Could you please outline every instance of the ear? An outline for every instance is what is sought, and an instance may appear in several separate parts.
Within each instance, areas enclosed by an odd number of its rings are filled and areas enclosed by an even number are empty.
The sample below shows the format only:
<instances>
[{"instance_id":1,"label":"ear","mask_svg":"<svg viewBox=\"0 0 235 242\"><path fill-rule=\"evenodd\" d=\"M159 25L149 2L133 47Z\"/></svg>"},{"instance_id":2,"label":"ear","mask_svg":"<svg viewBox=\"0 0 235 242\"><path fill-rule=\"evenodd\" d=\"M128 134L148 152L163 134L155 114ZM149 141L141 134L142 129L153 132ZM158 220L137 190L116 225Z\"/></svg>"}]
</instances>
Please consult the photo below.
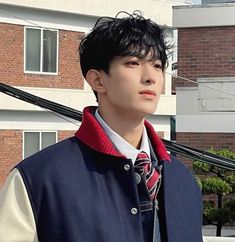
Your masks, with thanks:
<instances>
[{"instance_id":1,"label":"ear","mask_svg":"<svg viewBox=\"0 0 235 242\"><path fill-rule=\"evenodd\" d=\"M86 76L86 80L89 84L93 90L99 93L103 93L105 92L105 88L102 81L102 75L100 71L94 69L90 69L87 73Z\"/></svg>"}]
</instances>

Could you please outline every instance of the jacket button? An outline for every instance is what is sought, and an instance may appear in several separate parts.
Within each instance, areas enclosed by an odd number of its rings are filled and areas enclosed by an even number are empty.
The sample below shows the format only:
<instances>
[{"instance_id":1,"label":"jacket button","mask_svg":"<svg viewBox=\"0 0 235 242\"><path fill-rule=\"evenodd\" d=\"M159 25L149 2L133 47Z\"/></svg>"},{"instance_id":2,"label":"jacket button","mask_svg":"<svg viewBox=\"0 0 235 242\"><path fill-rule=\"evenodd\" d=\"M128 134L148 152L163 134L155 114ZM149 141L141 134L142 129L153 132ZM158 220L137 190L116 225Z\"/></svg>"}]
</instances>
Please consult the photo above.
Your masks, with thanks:
<instances>
[{"instance_id":1,"label":"jacket button","mask_svg":"<svg viewBox=\"0 0 235 242\"><path fill-rule=\"evenodd\" d=\"M141 181L141 176L137 173L135 173L136 182L138 185Z\"/></svg>"},{"instance_id":2,"label":"jacket button","mask_svg":"<svg viewBox=\"0 0 235 242\"><path fill-rule=\"evenodd\" d=\"M130 169L130 165L129 164L125 164L124 166L124 170L128 171Z\"/></svg>"},{"instance_id":3,"label":"jacket button","mask_svg":"<svg viewBox=\"0 0 235 242\"><path fill-rule=\"evenodd\" d=\"M136 208L132 208L131 210L131 214L134 215L136 215L138 213L138 209Z\"/></svg>"}]
</instances>

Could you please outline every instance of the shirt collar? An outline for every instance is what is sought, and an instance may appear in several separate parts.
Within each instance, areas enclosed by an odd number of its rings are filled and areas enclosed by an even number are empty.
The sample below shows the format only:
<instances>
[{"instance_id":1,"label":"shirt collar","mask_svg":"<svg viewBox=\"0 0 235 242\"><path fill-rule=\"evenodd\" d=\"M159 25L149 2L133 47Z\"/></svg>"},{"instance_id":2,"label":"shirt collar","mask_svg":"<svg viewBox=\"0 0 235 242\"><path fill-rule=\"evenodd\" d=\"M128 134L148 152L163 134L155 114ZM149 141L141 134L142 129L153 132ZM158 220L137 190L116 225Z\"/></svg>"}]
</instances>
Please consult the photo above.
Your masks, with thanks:
<instances>
[{"instance_id":1,"label":"shirt collar","mask_svg":"<svg viewBox=\"0 0 235 242\"><path fill-rule=\"evenodd\" d=\"M131 159L133 163L134 163L136 159L139 152L142 151L143 151L148 154L149 158L150 156L150 151L148 138L147 133L145 126L143 128L143 132L141 144L139 150L134 147L131 145L118 134L110 128L100 115L98 111L98 109L96 109L95 114L95 116L97 120L100 124L111 141L118 151L124 155L129 159Z\"/></svg>"}]
</instances>

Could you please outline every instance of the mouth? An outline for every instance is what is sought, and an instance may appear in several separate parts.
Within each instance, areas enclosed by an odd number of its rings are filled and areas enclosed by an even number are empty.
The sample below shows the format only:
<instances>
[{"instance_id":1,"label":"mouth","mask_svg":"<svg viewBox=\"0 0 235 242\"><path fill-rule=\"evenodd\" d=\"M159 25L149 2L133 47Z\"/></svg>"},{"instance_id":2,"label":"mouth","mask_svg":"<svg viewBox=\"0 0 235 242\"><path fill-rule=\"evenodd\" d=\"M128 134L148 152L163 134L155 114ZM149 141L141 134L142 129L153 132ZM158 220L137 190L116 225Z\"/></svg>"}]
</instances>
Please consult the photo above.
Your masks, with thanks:
<instances>
[{"instance_id":1,"label":"mouth","mask_svg":"<svg viewBox=\"0 0 235 242\"><path fill-rule=\"evenodd\" d=\"M140 91L139 94L141 95L145 95L155 97L156 96L156 92L151 90L142 90L144 91Z\"/></svg>"}]
</instances>

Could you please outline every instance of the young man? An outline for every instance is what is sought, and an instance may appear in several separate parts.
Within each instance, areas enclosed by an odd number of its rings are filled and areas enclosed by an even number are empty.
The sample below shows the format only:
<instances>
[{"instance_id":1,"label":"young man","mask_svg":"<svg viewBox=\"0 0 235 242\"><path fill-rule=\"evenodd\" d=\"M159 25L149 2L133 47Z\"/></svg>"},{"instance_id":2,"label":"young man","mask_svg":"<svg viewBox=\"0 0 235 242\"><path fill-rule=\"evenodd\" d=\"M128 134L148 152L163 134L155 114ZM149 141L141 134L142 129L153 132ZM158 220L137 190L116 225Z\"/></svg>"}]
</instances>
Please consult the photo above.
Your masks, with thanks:
<instances>
[{"instance_id":1,"label":"young man","mask_svg":"<svg viewBox=\"0 0 235 242\"><path fill-rule=\"evenodd\" d=\"M101 18L89 35L84 38L79 49L82 72L87 81L95 92L98 102L98 107L86 107L83 114L83 121L75 136L43 150L19 163L10 174L2 191L0 202L0 241L7 242L81 242L198 242L202 241L201 229L202 217L201 195L197 185L189 171L178 161L174 157L170 158L163 144L156 134L151 124L146 121L145 117L154 113L158 103L164 81L164 72L167 62L167 48L163 29L156 24L135 13L124 18Z\"/></svg>"}]
</instances>

